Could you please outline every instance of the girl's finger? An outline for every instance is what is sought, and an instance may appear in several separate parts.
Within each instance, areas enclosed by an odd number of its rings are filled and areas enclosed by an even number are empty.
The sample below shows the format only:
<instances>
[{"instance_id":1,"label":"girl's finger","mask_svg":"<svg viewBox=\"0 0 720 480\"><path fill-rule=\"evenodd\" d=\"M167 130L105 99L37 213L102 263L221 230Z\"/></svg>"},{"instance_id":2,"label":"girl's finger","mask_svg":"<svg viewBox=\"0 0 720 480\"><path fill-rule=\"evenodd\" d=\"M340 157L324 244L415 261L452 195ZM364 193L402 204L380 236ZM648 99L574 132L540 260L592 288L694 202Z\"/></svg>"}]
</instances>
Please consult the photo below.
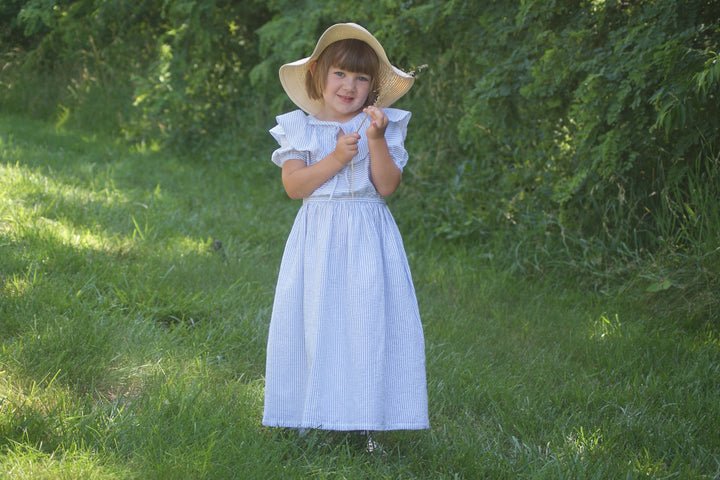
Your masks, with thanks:
<instances>
[{"instance_id":1,"label":"girl's finger","mask_svg":"<svg viewBox=\"0 0 720 480\"><path fill-rule=\"evenodd\" d=\"M374 106L370 106L366 108L367 114L371 117L374 122L376 127L381 128L385 126L387 122L387 117L384 112L380 109Z\"/></svg>"}]
</instances>

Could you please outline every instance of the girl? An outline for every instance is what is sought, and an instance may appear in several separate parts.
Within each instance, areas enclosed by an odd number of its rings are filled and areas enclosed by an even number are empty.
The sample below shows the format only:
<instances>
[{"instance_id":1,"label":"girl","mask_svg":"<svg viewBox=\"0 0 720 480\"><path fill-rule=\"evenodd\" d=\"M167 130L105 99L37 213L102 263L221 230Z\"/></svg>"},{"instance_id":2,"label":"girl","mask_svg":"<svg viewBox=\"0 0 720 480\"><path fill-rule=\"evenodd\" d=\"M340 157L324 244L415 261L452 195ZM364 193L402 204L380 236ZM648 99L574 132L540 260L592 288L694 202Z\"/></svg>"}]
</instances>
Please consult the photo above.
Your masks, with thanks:
<instances>
[{"instance_id":1,"label":"girl","mask_svg":"<svg viewBox=\"0 0 720 480\"><path fill-rule=\"evenodd\" d=\"M396 191L408 156L403 146L410 112L386 108L408 91L415 79L391 65L380 43L366 30L357 24L337 24L324 31L311 56L280 67L281 84L292 101L301 109L277 117L278 125L269 131L281 146L272 154L272 161L282 168L282 182L289 197L303 200L285 247L277 283L268 340L263 425L293 428L358 431L428 428L424 341L415 293L400 233L383 199Z\"/></svg>"}]
</instances>

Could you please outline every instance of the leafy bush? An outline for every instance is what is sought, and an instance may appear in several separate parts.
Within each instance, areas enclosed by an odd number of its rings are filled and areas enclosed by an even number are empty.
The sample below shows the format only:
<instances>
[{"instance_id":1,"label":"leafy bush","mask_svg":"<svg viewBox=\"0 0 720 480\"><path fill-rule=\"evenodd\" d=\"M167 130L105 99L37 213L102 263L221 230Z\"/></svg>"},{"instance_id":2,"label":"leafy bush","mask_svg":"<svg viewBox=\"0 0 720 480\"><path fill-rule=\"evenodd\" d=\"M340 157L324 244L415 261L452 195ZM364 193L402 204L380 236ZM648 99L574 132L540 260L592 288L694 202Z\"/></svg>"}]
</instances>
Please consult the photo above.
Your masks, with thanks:
<instances>
[{"instance_id":1,"label":"leafy bush","mask_svg":"<svg viewBox=\"0 0 720 480\"><path fill-rule=\"evenodd\" d=\"M407 179L397 201L403 204L401 219L429 238L513 247L509 262L542 271L554 265L586 265L589 271L616 271L612 261L586 262L586 258L611 258L621 252L671 251L702 256L717 243L720 224L718 206L720 134L720 3L704 0L570 1L487 2L481 6L465 0L380 1L376 2L180 0L169 1L71 0L59 2L13 0L0 6L3 69L0 73L0 107L108 130L135 142L156 143L198 155L215 142L235 142L229 149L269 153L266 130L273 125L272 116L294 107L281 90L276 72L280 65L309 54L322 31L334 22L359 22L377 35L395 65L418 74L415 87L396 105L414 112L407 146L413 158L405 173Z\"/></svg>"},{"instance_id":2,"label":"leafy bush","mask_svg":"<svg viewBox=\"0 0 720 480\"><path fill-rule=\"evenodd\" d=\"M209 132L216 132L230 123L237 129L244 123L241 119L254 110L258 97L249 89L248 71L259 61L253 29L264 22L268 14L263 2L193 1L166 2L162 7L163 30L156 38L155 57L148 72L138 81L134 104L138 108L139 124L126 127L132 136L163 138L168 141L197 146L203 136Z\"/></svg>"}]
</instances>

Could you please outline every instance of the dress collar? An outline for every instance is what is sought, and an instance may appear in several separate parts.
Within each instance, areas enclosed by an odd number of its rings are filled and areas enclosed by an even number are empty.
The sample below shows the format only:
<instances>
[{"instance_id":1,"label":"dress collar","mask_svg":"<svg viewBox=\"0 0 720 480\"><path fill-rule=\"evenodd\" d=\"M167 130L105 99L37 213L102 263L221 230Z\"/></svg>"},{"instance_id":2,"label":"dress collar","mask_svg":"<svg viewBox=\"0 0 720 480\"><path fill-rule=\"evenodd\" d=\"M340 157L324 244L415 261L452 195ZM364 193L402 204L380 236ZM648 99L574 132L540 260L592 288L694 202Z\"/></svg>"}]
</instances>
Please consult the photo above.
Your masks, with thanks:
<instances>
[{"instance_id":1,"label":"dress collar","mask_svg":"<svg viewBox=\"0 0 720 480\"><path fill-rule=\"evenodd\" d=\"M355 131L359 125L362 121L366 114L362 112L360 112L350 120L344 123L335 121L326 121L318 119L312 115L308 115L308 123L311 125L330 126L341 127L345 131Z\"/></svg>"}]
</instances>

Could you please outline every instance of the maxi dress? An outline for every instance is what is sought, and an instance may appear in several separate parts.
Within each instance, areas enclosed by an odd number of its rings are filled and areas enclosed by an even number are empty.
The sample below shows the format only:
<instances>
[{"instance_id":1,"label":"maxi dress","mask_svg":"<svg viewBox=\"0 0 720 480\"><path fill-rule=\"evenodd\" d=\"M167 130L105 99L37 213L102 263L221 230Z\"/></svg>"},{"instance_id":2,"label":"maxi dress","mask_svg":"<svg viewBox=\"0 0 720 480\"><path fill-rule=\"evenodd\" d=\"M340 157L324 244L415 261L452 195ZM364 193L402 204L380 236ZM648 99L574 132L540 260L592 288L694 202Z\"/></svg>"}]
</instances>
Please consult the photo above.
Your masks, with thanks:
<instances>
[{"instance_id":1,"label":"maxi dress","mask_svg":"<svg viewBox=\"0 0 720 480\"><path fill-rule=\"evenodd\" d=\"M272 154L272 161L280 167L287 159L300 159L311 165L334 151L338 134L360 131L359 151L354 160L302 202L288 237L280 266L268 336L263 424L267 426L305 429L346 430L390 430L429 428L423 331L410 270L399 230L386 204L371 182L369 153L365 130L369 125L362 113L346 123L321 121L298 110L277 117L278 124L269 131L281 146ZM385 136L393 160L401 170L409 157L403 145L411 112L384 108L389 120Z\"/></svg>"}]
</instances>

